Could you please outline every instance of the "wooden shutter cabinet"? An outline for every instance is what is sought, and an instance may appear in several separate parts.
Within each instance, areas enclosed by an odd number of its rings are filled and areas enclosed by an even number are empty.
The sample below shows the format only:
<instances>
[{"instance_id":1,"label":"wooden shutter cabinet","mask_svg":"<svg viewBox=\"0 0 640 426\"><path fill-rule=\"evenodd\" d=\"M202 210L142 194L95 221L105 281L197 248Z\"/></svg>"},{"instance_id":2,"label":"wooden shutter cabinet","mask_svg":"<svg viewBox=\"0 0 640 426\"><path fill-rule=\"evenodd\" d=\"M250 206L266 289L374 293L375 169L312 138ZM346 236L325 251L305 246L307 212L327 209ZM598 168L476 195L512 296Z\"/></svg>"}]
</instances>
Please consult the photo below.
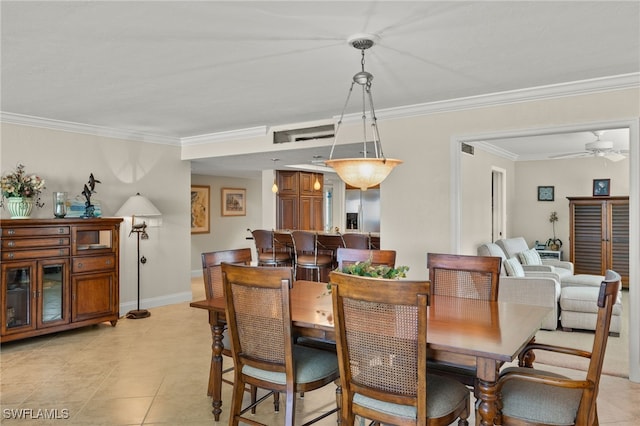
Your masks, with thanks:
<instances>
[{"instance_id":1,"label":"wooden shutter cabinet","mask_svg":"<svg viewBox=\"0 0 640 426\"><path fill-rule=\"evenodd\" d=\"M629 284L629 206L628 197L569 197L570 205L570 260L574 265L576 274L582 274L603 275L607 269L613 269L621 275L623 287L628 288Z\"/></svg>"},{"instance_id":2,"label":"wooden shutter cabinet","mask_svg":"<svg viewBox=\"0 0 640 426\"><path fill-rule=\"evenodd\" d=\"M277 207L277 228L285 230L301 230L322 231L324 226L324 220L322 174L296 171L277 171L278 194ZM320 189L313 189L316 178L321 184Z\"/></svg>"}]
</instances>

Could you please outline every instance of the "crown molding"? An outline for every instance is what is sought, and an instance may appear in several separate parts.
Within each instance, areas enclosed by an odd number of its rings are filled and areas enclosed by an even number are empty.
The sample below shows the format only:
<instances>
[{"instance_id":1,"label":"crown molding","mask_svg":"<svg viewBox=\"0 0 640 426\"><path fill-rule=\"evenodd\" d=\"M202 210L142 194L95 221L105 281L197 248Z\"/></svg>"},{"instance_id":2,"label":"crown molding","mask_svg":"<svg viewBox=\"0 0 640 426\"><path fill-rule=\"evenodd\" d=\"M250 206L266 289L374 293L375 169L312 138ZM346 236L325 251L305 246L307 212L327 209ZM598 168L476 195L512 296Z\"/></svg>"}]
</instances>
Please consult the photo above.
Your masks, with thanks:
<instances>
[{"instance_id":1,"label":"crown molding","mask_svg":"<svg viewBox=\"0 0 640 426\"><path fill-rule=\"evenodd\" d=\"M517 161L522 159L518 155L486 142L482 141L475 142L464 142L482 150L490 153L500 157L508 159L512 161Z\"/></svg>"},{"instance_id":2,"label":"crown molding","mask_svg":"<svg viewBox=\"0 0 640 426\"><path fill-rule=\"evenodd\" d=\"M536 87L447 100L418 104L380 110L376 111L378 119L395 119L493 106L594 93L640 87L640 72ZM178 146L196 145L222 141L260 137L267 136L268 126L262 126L179 138L148 134L141 132L63 121L5 112L0 112L0 122L24 125L99 136ZM361 121L361 112L343 116L343 123Z\"/></svg>"},{"instance_id":3,"label":"crown molding","mask_svg":"<svg viewBox=\"0 0 640 426\"><path fill-rule=\"evenodd\" d=\"M403 118L440 113L518 103L555 98L634 88L640 87L640 72L613 76L521 89L447 100L376 110L378 119L390 119ZM343 122L353 122L361 120L361 113L343 117Z\"/></svg>"},{"instance_id":4,"label":"crown molding","mask_svg":"<svg viewBox=\"0 0 640 426\"><path fill-rule=\"evenodd\" d=\"M76 133L105 137L168 145L180 146L180 138L169 137L122 129L118 129L78 123L44 118L5 112L0 112L0 122L5 123L29 126Z\"/></svg>"}]
</instances>

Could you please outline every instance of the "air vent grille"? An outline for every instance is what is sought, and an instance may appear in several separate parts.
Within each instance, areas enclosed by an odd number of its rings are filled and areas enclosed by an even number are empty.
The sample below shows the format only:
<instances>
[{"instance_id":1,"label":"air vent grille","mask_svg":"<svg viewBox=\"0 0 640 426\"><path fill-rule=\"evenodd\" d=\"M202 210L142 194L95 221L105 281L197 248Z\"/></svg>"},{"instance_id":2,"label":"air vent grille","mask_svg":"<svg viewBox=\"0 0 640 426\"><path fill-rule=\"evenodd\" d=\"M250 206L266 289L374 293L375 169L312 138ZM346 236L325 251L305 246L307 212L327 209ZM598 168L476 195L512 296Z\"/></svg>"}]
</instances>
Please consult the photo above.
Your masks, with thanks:
<instances>
[{"instance_id":1,"label":"air vent grille","mask_svg":"<svg viewBox=\"0 0 640 426\"><path fill-rule=\"evenodd\" d=\"M470 155L474 155L474 147L471 145L464 143L462 143L461 146L461 151Z\"/></svg>"},{"instance_id":2,"label":"air vent grille","mask_svg":"<svg viewBox=\"0 0 640 426\"><path fill-rule=\"evenodd\" d=\"M334 125L324 125L302 128L279 131L275 131L273 134L273 143L276 144L305 141L309 140L333 138L335 134Z\"/></svg>"}]
</instances>

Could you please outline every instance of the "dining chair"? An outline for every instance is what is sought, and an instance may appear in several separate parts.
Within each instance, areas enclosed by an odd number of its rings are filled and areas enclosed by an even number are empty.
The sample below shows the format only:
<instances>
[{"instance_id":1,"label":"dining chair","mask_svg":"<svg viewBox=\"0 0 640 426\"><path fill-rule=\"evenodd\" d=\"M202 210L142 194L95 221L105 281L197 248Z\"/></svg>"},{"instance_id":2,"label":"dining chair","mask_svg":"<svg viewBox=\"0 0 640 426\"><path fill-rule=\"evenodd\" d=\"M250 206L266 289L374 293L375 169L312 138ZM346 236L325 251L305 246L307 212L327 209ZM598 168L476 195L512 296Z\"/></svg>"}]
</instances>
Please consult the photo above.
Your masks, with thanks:
<instances>
[{"instance_id":1,"label":"dining chair","mask_svg":"<svg viewBox=\"0 0 640 426\"><path fill-rule=\"evenodd\" d=\"M346 233L341 235L344 243L344 247L348 248L359 249L370 249L370 238L368 234L350 233Z\"/></svg>"},{"instance_id":2,"label":"dining chair","mask_svg":"<svg viewBox=\"0 0 640 426\"><path fill-rule=\"evenodd\" d=\"M230 416L230 425L237 425L240 421L255 425L262 424L243 416L244 413L266 399L270 393L286 393L286 403L284 425L295 425L296 392L311 392L339 379L338 361L335 353L297 345L293 342L289 288L292 282L292 269L285 267L256 267L224 263L222 269L227 319L232 341L232 354L235 366L235 376ZM246 407L242 407L243 392L246 384L269 390L268 394ZM306 424L311 424L335 412L339 415L340 399L340 385L336 389L336 408L322 414Z\"/></svg>"},{"instance_id":3,"label":"dining chair","mask_svg":"<svg viewBox=\"0 0 640 426\"><path fill-rule=\"evenodd\" d=\"M598 425L598 418L596 401L598 396L599 384L611 322L612 311L621 285L621 276L617 273L608 269L601 284L598 300L598 318L591 352L565 347L536 343L532 343L527 346L520 357L520 367L506 368L500 375L497 387L498 393L501 397L499 417L502 425ZM523 366L528 352L538 350L551 351L590 359L585 379L571 379L555 373Z\"/></svg>"},{"instance_id":4,"label":"dining chair","mask_svg":"<svg viewBox=\"0 0 640 426\"><path fill-rule=\"evenodd\" d=\"M219 297L223 297L223 288L221 268L221 264L224 262L245 264L249 265L252 260L251 248L241 248L243 249L227 250L201 253L202 266L205 295L207 300L213 299ZM222 354L231 358L230 345L230 341L227 333L225 331L222 342L224 347ZM212 395L213 385L213 375L214 367L212 361L210 369L207 395ZM233 370L232 367L222 372L226 373ZM227 383L233 384L230 380L222 379Z\"/></svg>"},{"instance_id":5,"label":"dining chair","mask_svg":"<svg viewBox=\"0 0 640 426\"><path fill-rule=\"evenodd\" d=\"M489 256L478 256L432 253L427 253L427 267L429 271L429 279L431 283L431 294L482 300L497 301L502 258ZM476 362L475 358L461 355L452 358L450 354L430 350L428 363L432 372L454 378L464 384L475 389L477 373Z\"/></svg>"},{"instance_id":6,"label":"dining chair","mask_svg":"<svg viewBox=\"0 0 640 426\"><path fill-rule=\"evenodd\" d=\"M321 270L331 270L333 263L333 257L328 254L319 253L318 248L318 241L317 234L313 232L303 231L292 231L292 238L294 249L294 276L297 280L298 269L305 269L311 271L311 279L313 279L313 272L316 271L316 280L320 281Z\"/></svg>"},{"instance_id":7,"label":"dining chair","mask_svg":"<svg viewBox=\"0 0 640 426\"><path fill-rule=\"evenodd\" d=\"M396 254L396 250L376 250L347 248L338 248L336 256L339 270L346 266L351 265L357 262L361 262L370 261L372 265L383 265L391 267L395 267Z\"/></svg>"},{"instance_id":8,"label":"dining chair","mask_svg":"<svg viewBox=\"0 0 640 426\"><path fill-rule=\"evenodd\" d=\"M274 266L291 265L292 261L291 255L285 246L279 243L275 237L275 233L270 230L259 229L251 231L251 233L256 247L258 266Z\"/></svg>"},{"instance_id":9,"label":"dining chair","mask_svg":"<svg viewBox=\"0 0 640 426\"><path fill-rule=\"evenodd\" d=\"M330 277L336 339L342 389L342 425L353 425L356 416L382 424L407 425L447 425L458 419L458 425L468 425L467 419L470 412L470 396L466 387L453 379L429 374L426 361L427 349L427 310L429 291L429 281L388 280L345 274L333 271Z\"/></svg>"}]
</instances>

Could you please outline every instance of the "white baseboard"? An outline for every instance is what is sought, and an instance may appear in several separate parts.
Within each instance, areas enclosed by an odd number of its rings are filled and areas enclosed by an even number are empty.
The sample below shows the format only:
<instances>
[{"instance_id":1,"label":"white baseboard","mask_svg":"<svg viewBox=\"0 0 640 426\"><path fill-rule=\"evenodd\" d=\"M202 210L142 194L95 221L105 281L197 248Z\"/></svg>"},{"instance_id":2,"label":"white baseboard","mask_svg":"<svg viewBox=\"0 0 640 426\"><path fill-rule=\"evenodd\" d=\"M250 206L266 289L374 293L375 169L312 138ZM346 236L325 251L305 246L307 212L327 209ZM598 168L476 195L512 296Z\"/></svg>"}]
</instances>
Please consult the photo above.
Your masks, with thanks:
<instances>
[{"instance_id":1,"label":"white baseboard","mask_svg":"<svg viewBox=\"0 0 640 426\"><path fill-rule=\"evenodd\" d=\"M192 295L191 291L186 292L176 293L159 297L140 300L140 309L147 309L192 301ZM137 309L137 300L121 303L119 307L121 316L124 316L129 311Z\"/></svg>"}]
</instances>

